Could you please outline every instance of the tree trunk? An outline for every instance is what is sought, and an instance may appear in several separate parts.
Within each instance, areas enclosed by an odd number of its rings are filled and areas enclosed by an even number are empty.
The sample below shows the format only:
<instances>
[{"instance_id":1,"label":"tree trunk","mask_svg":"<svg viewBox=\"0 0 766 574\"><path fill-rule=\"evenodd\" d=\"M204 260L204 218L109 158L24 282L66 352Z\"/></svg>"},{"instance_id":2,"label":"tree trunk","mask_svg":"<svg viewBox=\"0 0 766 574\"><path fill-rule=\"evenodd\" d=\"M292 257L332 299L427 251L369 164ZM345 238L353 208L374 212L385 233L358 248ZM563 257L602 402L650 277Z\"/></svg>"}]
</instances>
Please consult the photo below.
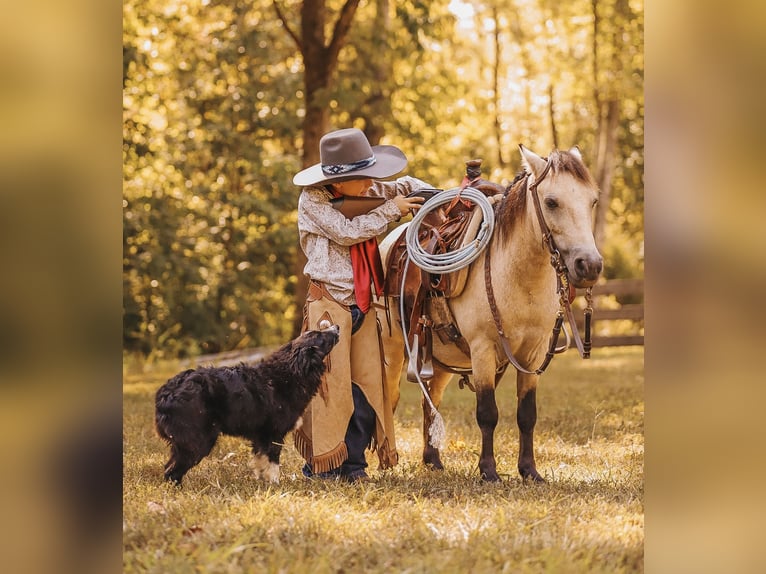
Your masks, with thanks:
<instances>
[{"instance_id":1,"label":"tree trunk","mask_svg":"<svg viewBox=\"0 0 766 574\"><path fill-rule=\"evenodd\" d=\"M392 117L390 86L391 84L393 58L390 55L388 40L390 33L390 0L375 0L376 12L371 38L378 57L368 62L372 69L372 75L374 80L371 86L371 94L364 107L364 118L365 122L364 131L371 145L378 145L385 134L385 119Z\"/></svg>"},{"instance_id":2,"label":"tree trunk","mask_svg":"<svg viewBox=\"0 0 766 574\"><path fill-rule=\"evenodd\" d=\"M548 95L550 124L552 141L553 146L554 150L559 148L558 136L556 124L555 119L555 112L554 91L552 83L550 84L548 90Z\"/></svg>"},{"instance_id":3,"label":"tree trunk","mask_svg":"<svg viewBox=\"0 0 766 574\"><path fill-rule=\"evenodd\" d=\"M511 35L519 47L519 54L522 67L524 71L524 77L522 78L525 106L525 111L523 117L517 120L517 124L514 129L520 139L519 142L529 146L535 145L529 127L532 116L531 106L532 102L532 96L529 78L534 77L536 72L535 63L527 47L528 43L527 35L522 25L522 21L518 8L514 7L509 13L509 24Z\"/></svg>"},{"instance_id":4,"label":"tree trunk","mask_svg":"<svg viewBox=\"0 0 766 574\"><path fill-rule=\"evenodd\" d=\"M502 140L502 123L500 117L501 112L500 107L499 78L502 55L502 47L500 39L500 25L497 6L493 4L492 9L492 17L494 21L494 49L493 80L494 132L495 136L497 151L498 170L503 170L506 166L506 162L503 155Z\"/></svg>"},{"instance_id":5,"label":"tree trunk","mask_svg":"<svg viewBox=\"0 0 766 574\"><path fill-rule=\"evenodd\" d=\"M329 92L332 82L330 71L331 65L328 59L328 49L325 43L324 33L326 17L325 1L305 0L301 10L301 40L304 74L305 114L303 124L303 168L319 162L319 139L327 131L329 113L328 102Z\"/></svg>"},{"instance_id":6,"label":"tree trunk","mask_svg":"<svg viewBox=\"0 0 766 574\"><path fill-rule=\"evenodd\" d=\"M594 235L597 247L601 249L605 241L606 220L610 205L612 180L614 172L617 147L617 135L620 113L620 102L616 99L611 99L604 104L605 114L600 114L602 127L599 131L599 136L596 170L596 180L600 190L600 198L595 219Z\"/></svg>"},{"instance_id":7,"label":"tree trunk","mask_svg":"<svg viewBox=\"0 0 766 574\"><path fill-rule=\"evenodd\" d=\"M301 53L304 65L305 113L303 124L303 159L302 163L304 168L319 162L319 142L323 134L327 132L329 125L329 108L328 103L333 85L334 73L337 67L339 53L346 41L358 5L360 0L345 0L335 24L329 42L325 40L326 20L327 14L325 0L304 0L301 6L300 36L293 31L276 1L273 5L278 16ZM308 287L308 280L302 272L307 260L300 247L297 252L295 273L297 278L294 300L297 312L293 325L293 335L297 337L302 325L302 312Z\"/></svg>"},{"instance_id":8,"label":"tree trunk","mask_svg":"<svg viewBox=\"0 0 766 574\"><path fill-rule=\"evenodd\" d=\"M600 197L594 223L594 235L597 247L602 250L606 237L606 222L611 202L612 181L616 162L619 120L621 111L619 90L617 86L605 82L600 76L598 48L601 34L601 21L598 10L598 0L592 0L593 22L592 54L593 66L594 103L598 119L596 130L596 139L595 178L600 190ZM619 77L622 66L619 48L620 44L619 31L616 27L609 36L609 42L611 42L612 54L609 70L612 77ZM630 10L625 2L618 2L617 7L622 14Z\"/></svg>"}]
</instances>

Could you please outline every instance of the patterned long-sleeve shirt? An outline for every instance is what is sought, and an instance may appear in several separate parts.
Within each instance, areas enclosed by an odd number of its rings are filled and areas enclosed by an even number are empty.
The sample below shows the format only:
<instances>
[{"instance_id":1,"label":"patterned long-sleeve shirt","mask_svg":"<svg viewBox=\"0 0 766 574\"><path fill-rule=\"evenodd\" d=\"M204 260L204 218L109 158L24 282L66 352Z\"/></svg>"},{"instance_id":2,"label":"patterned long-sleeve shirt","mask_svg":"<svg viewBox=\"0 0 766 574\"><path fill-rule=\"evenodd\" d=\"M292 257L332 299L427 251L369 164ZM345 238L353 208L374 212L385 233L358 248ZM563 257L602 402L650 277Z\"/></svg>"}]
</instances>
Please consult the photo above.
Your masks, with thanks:
<instances>
[{"instance_id":1,"label":"patterned long-sleeve shirt","mask_svg":"<svg viewBox=\"0 0 766 574\"><path fill-rule=\"evenodd\" d=\"M303 189L298 201L298 227L301 247L308 260L303 272L311 279L325 284L328 291L340 304L355 305L353 274L349 247L386 232L388 224L401 218L401 212L392 199L397 195L405 195L419 189L433 187L418 178L406 176L390 182L375 181L365 195L373 197L384 197L389 200L367 213L349 220L331 205L332 193L326 186L308 186Z\"/></svg>"}]
</instances>

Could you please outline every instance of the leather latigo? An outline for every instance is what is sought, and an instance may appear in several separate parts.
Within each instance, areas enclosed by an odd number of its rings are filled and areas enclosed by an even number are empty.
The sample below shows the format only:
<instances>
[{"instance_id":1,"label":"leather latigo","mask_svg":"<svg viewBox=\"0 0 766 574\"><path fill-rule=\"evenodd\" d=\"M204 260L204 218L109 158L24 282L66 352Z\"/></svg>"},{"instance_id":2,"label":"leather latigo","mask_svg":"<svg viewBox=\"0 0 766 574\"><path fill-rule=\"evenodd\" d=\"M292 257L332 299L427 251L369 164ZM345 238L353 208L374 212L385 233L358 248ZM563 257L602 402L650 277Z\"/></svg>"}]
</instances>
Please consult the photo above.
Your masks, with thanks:
<instances>
[{"instance_id":1,"label":"leather latigo","mask_svg":"<svg viewBox=\"0 0 766 574\"><path fill-rule=\"evenodd\" d=\"M351 219L357 216L365 214L382 205L386 200L386 198L380 197L356 197L345 196L341 197L330 199L331 206L341 212L347 219Z\"/></svg>"},{"instance_id":2,"label":"leather latigo","mask_svg":"<svg viewBox=\"0 0 766 574\"><path fill-rule=\"evenodd\" d=\"M363 215L380 206L386 201L386 198L380 197L356 196L345 196L341 197L330 199L331 205L342 213L347 219L351 219L359 215ZM422 197L427 201L436 193L442 190L426 188L417 190L407 194L407 197Z\"/></svg>"}]
</instances>

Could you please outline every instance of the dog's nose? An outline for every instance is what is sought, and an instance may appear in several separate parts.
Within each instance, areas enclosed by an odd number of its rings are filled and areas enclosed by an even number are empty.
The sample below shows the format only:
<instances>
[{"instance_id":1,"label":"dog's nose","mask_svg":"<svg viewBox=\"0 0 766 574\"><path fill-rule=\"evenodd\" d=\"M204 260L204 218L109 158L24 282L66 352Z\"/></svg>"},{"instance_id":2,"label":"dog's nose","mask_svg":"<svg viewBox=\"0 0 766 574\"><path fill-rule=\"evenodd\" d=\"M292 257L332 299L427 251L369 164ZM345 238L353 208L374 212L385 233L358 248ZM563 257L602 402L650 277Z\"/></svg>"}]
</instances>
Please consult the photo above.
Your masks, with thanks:
<instances>
[{"instance_id":1,"label":"dog's nose","mask_svg":"<svg viewBox=\"0 0 766 574\"><path fill-rule=\"evenodd\" d=\"M338 333L340 329L339 325L335 324L336 325L332 325L327 319L325 319L320 322L318 326L320 330L324 331L328 330L332 330Z\"/></svg>"}]
</instances>

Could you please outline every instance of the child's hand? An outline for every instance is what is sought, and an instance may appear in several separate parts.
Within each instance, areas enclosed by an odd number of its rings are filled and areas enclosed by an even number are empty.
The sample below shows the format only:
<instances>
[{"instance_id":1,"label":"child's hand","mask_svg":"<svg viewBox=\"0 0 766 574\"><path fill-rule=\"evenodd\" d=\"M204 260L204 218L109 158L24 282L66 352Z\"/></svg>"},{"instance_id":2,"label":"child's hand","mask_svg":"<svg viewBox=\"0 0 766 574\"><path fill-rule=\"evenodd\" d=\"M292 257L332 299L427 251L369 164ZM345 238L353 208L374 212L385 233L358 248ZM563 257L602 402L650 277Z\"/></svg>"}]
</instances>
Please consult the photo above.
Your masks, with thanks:
<instances>
[{"instance_id":1,"label":"child's hand","mask_svg":"<svg viewBox=\"0 0 766 574\"><path fill-rule=\"evenodd\" d=\"M423 197L407 197L398 195L392 199L400 210L402 217L411 211L415 211L419 209L424 201L425 201Z\"/></svg>"}]
</instances>

